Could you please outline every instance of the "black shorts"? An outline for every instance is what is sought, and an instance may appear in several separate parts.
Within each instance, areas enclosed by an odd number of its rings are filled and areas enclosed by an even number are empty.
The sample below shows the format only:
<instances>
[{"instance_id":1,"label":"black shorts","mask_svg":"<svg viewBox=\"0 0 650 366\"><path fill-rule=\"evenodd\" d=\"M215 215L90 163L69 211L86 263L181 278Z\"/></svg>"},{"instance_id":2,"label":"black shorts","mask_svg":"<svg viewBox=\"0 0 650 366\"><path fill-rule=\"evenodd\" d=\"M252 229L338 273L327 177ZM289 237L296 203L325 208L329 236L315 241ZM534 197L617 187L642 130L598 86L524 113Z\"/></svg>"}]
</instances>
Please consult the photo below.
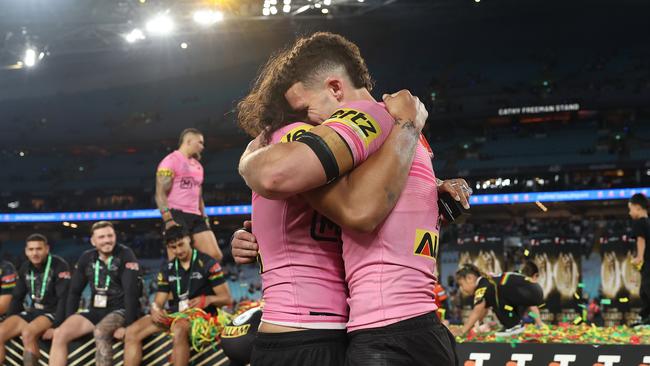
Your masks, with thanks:
<instances>
[{"instance_id":1,"label":"black shorts","mask_svg":"<svg viewBox=\"0 0 650 366\"><path fill-rule=\"evenodd\" d=\"M123 309L114 310L108 309L92 309L86 312L78 313L78 314L89 320L93 325L97 325L103 318L112 313L117 313L121 315L125 320L125 310Z\"/></svg>"},{"instance_id":2,"label":"black shorts","mask_svg":"<svg viewBox=\"0 0 650 366\"><path fill-rule=\"evenodd\" d=\"M20 317L28 323L30 323L40 316L43 316L47 318L54 324L55 316L53 313L46 312L45 310L31 309L30 309L21 312L17 315Z\"/></svg>"},{"instance_id":3,"label":"black shorts","mask_svg":"<svg viewBox=\"0 0 650 366\"><path fill-rule=\"evenodd\" d=\"M349 333L349 343L345 365L350 366L453 366L458 365L455 347L455 338L440 321L434 312L402 321L385 327L356 331Z\"/></svg>"},{"instance_id":4,"label":"black shorts","mask_svg":"<svg viewBox=\"0 0 650 366\"><path fill-rule=\"evenodd\" d=\"M170 212L174 221L185 228L190 234L196 234L210 230L206 223L204 218L199 215L188 213L178 210L174 209L170 209Z\"/></svg>"},{"instance_id":5,"label":"black shorts","mask_svg":"<svg viewBox=\"0 0 650 366\"><path fill-rule=\"evenodd\" d=\"M310 330L281 333L258 333L253 343L253 348L250 366L339 366L344 364L347 342L346 330Z\"/></svg>"}]
</instances>

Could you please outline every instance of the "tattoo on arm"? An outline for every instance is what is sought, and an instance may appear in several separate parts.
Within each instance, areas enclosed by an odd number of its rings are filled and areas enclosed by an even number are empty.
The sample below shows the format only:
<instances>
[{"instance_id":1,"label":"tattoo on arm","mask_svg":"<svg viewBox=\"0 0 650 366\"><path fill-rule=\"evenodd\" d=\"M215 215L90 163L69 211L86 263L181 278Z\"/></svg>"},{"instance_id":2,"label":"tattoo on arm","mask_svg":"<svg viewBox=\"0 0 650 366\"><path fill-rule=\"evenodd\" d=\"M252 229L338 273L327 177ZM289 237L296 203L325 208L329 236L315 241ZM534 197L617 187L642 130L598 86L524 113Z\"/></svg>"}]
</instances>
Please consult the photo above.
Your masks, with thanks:
<instances>
[{"instance_id":1,"label":"tattoo on arm","mask_svg":"<svg viewBox=\"0 0 650 366\"><path fill-rule=\"evenodd\" d=\"M163 208L167 207L167 197L172 187L173 181L173 177L165 175L157 175L156 180L156 192L155 197L156 203L159 209L163 209Z\"/></svg>"}]
</instances>

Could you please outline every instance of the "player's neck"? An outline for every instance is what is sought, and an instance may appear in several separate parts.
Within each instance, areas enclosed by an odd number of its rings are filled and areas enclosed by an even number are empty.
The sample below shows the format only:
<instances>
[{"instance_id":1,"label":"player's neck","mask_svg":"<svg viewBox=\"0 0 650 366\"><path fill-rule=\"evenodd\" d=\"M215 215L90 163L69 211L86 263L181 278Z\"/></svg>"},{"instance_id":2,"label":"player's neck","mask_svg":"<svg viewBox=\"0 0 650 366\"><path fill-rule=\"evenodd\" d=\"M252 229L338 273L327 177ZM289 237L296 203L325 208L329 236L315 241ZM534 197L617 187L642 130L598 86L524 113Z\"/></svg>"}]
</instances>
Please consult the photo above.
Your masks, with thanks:
<instances>
[{"instance_id":1,"label":"player's neck","mask_svg":"<svg viewBox=\"0 0 650 366\"><path fill-rule=\"evenodd\" d=\"M108 260L112 255L112 253L108 255L101 252L99 252L99 259L103 261L103 262L107 262Z\"/></svg>"},{"instance_id":2,"label":"player's neck","mask_svg":"<svg viewBox=\"0 0 650 366\"><path fill-rule=\"evenodd\" d=\"M184 156L188 159L190 159L192 154L191 155L189 151L186 150L188 149L183 146L182 146L177 150Z\"/></svg>"},{"instance_id":3,"label":"player's neck","mask_svg":"<svg viewBox=\"0 0 650 366\"><path fill-rule=\"evenodd\" d=\"M189 257L184 260L181 260L180 263L182 267L186 270L188 270L191 264L191 257L187 256Z\"/></svg>"},{"instance_id":4,"label":"player's neck","mask_svg":"<svg viewBox=\"0 0 650 366\"><path fill-rule=\"evenodd\" d=\"M341 102L344 103L355 101L359 101L362 100L376 102L374 98L368 90L364 88L360 88L362 89L355 89L347 93L345 100Z\"/></svg>"}]
</instances>

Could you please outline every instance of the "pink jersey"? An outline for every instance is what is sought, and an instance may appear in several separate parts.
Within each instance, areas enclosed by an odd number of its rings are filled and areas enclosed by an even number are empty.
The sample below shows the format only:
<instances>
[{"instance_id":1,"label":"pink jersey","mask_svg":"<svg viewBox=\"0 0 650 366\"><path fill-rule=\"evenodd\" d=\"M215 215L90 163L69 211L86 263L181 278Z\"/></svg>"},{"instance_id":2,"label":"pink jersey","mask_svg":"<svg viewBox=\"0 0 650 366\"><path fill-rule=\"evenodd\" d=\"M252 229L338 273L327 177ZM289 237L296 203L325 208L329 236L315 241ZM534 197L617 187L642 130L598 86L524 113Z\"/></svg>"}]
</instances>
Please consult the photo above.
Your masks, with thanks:
<instances>
[{"instance_id":1,"label":"pink jersey","mask_svg":"<svg viewBox=\"0 0 650 366\"><path fill-rule=\"evenodd\" d=\"M259 260L263 285L264 311L262 321L269 323L300 328L317 329L344 329L348 319L347 288L344 279L340 233L339 227L315 211L299 195L283 200L269 200L253 192L252 201L252 210L253 232L259 244ZM294 123L274 132L270 143L289 142L314 126L302 123Z\"/></svg>"},{"instance_id":2,"label":"pink jersey","mask_svg":"<svg viewBox=\"0 0 650 366\"><path fill-rule=\"evenodd\" d=\"M169 208L178 210L192 214L201 215L199 207L202 183L204 179L204 174L202 165L196 159L185 157L180 151L176 150L165 157L158 166L157 175L168 175L173 177L173 184L168 196L168 204Z\"/></svg>"},{"instance_id":3,"label":"pink jersey","mask_svg":"<svg viewBox=\"0 0 650 366\"><path fill-rule=\"evenodd\" d=\"M439 233L439 216L437 202L437 186L431 160L432 155L425 140L421 138L417 148L405 187L395 207L379 228L370 234L359 233L344 229L342 235L346 279L349 289L350 318L347 327L348 331L381 327L437 310L434 298L434 286L437 280L434 274ZM363 141L357 139L354 146L363 147ZM361 151L359 155L366 156L371 152Z\"/></svg>"}]
</instances>

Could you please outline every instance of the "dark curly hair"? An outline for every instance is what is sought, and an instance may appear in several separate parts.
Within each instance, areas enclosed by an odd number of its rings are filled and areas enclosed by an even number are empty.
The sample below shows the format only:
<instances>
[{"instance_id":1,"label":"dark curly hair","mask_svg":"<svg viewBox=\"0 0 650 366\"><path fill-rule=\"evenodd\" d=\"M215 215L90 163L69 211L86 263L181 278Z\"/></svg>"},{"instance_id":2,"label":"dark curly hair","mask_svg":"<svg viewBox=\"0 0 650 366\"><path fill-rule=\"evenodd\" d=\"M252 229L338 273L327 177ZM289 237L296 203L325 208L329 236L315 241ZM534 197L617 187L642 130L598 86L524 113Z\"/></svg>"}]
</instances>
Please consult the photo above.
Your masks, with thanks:
<instances>
[{"instance_id":1,"label":"dark curly hair","mask_svg":"<svg viewBox=\"0 0 650 366\"><path fill-rule=\"evenodd\" d=\"M303 82L308 87L317 82L319 76L323 73L343 66L354 87L372 90L373 83L364 60L361 56L359 49L356 45L342 36L326 32L318 32L306 37L300 38L290 47L280 51L272 56L263 67L250 92L245 98L238 103L238 126L252 137L256 137L262 132L266 142L272 133L298 117L296 113L292 111L284 95L289 88L297 82Z\"/></svg>"}]
</instances>

